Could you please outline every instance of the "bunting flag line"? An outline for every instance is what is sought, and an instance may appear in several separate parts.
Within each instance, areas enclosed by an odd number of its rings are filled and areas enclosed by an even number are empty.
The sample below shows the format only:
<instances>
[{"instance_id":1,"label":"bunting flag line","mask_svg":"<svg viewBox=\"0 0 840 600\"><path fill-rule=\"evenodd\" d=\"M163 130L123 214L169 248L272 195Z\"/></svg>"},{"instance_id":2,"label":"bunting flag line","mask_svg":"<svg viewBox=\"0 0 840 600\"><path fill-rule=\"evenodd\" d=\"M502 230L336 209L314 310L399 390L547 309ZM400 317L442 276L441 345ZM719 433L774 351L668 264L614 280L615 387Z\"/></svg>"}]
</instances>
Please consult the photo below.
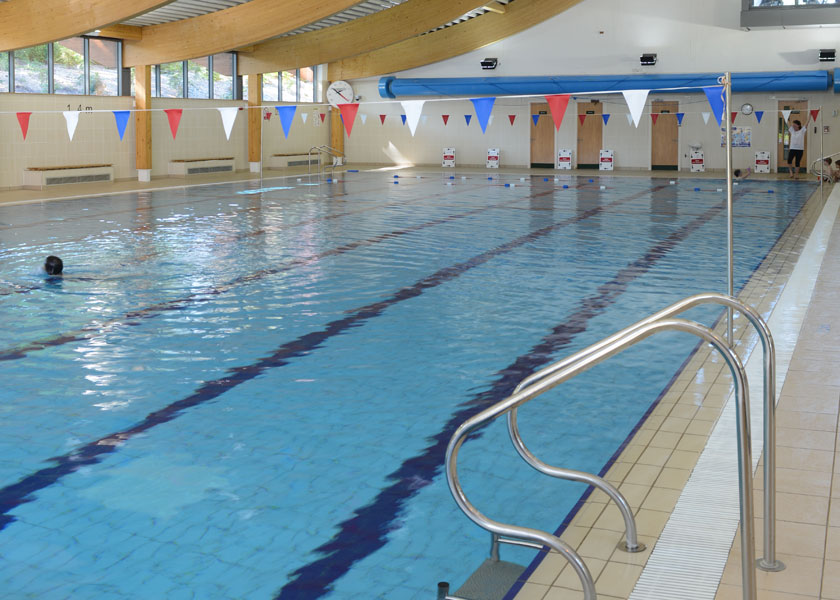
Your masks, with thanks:
<instances>
[{"instance_id":1,"label":"bunting flag line","mask_svg":"<svg viewBox=\"0 0 840 600\"><path fill-rule=\"evenodd\" d=\"M820 111L819 109L811 109L810 112L811 120L816 121Z\"/></svg>"},{"instance_id":2,"label":"bunting flag line","mask_svg":"<svg viewBox=\"0 0 840 600\"><path fill-rule=\"evenodd\" d=\"M477 98L471 99L477 117L483 133L485 133L488 125L494 103L496 98L494 97L487 98Z\"/></svg>"},{"instance_id":3,"label":"bunting flag line","mask_svg":"<svg viewBox=\"0 0 840 600\"><path fill-rule=\"evenodd\" d=\"M760 123L764 113L764 111L755 111L755 115L758 123Z\"/></svg>"},{"instance_id":4,"label":"bunting flag line","mask_svg":"<svg viewBox=\"0 0 840 600\"><path fill-rule=\"evenodd\" d=\"M678 112L676 115L678 123L678 126L681 126L682 121L684 117L685 113Z\"/></svg>"},{"instance_id":5,"label":"bunting flag line","mask_svg":"<svg viewBox=\"0 0 840 600\"><path fill-rule=\"evenodd\" d=\"M579 114L578 117L580 121L580 124L583 125L586 117L586 114Z\"/></svg>"},{"instance_id":6,"label":"bunting flag line","mask_svg":"<svg viewBox=\"0 0 840 600\"><path fill-rule=\"evenodd\" d=\"M348 137L350 136L359 106L359 103L347 103L345 104L339 104L338 106Z\"/></svg>"},{"instance_id":7,"label":"bunting flag line","mask_svg":"<svg viewBox=\"0 0 840 600\"><path fill-rule=\"evenodd\" d=\"M227 141L229 140L233 125L236 119L237 114L239 111L239 107L219 107L217 109L221 116L224 129Z\"/></svg>"},{"instance_id":8,"label":"bunting flag line","mask_svg":"<svg viewBox=\"0 0 840 600\"><path fill-rule=\"evenodd\" d=\"M163 109L167 116L173 138L175 140L177 133L182 115L182 109Z\"/></svg>"},{"instance_id":9,"label":"bunting flag line","mask_svg":"<svg viewBox=\"0 0 840 600\"><path fill-rule=\"evenodd\" d=\"M401 116L402 124L405 125L407 120L407 116L408 115L404 114L399 115Z\"/></svg>"},{"instance_id":10,"label":"bunting flag line","mask_svg":"<svg viewBox=\"0 0 840 600\"><path fill-rule=\"evenodd\" d=\"M368 115L365 113L361 113L359 116L363 125L367 124L366 123L366 120Z\"/></svg>"},{"instance_id":11,"label":"bunting flag line","mask_svg":"<svg viewBox=\"0 0 840 600\"><path fill-rule=\"evenodd\" d=\"M788 123L792 110L782 110L783 120Z\"/></svg>"},{"instance_id":12,"label":"bunting flag line","mask_svg":"<svg viewBox=\"0 0 840 600\"><path fill-rule=\"evenodd\" d=\"M127 125L130 115L130 111L126 110L114 110L113 113L115 117L116 124L118 131L121 142L123 140Z\"/></svg>"},{"instance_id":13,"label":"bunting flag line","mask_svg":"<svg viewBox=\"0 0 840 600\"><path fill-rule=\"evenodd\" d=\"M516 116L515 114L508 115L511 127L512 125L513 127Z\"/></svg>"},{"instance_id":14,"label":"bunting flag line","mask_svg":"<svg viewBox=\"0 0 840 600\"><path fill-rule=\"evenodd\" d=\"M534 126L537 126L538 121L540 117L540 114L534 114L530 116L532 116L532 119Z\"/></svg>"},{"instance_id":15,"label":"bunting flag line","mask_svg":"<svg viewBox=\"0 0 840 600\"><path fill-rule=\"evenodd\" d=\"M283 106L275 106L280 119L285 138L287 139L292 125L297 106L293 105L287 105Z\"/></svg>"},{"instance_id":16,"label":"bunting flag line","mask_svg":"<svg viewBox=\"0 0 840 600\"><path fill-rule=\"evenodd\" d=\"M658 113L651 113L651 116L650 114L653 124L655 125L658 119L659 115Z\"/></svg>"},{"instance_id":17,"label":"bunting flag line","mask_svg":"<svg viewBox=\"0 0 840 600\"><path fill-rule=\"evenodd\" d=\"M16 114L22 133L24 141L27 136L30 119L32 112L17 112Z\"/></svg>"},{"instance_id":18,"label":"bunting flag line","mask_svg":"<svg viewBox=\"0 0 840 600\"><path fill-rule=\"evenodd\" d=\"M446 114L442 115L442 119L445 127L448 123L448 122L450 115Z\"/></svg>"},{"instance_id":19,"label":"bunting flag line","mask_svg":"<svg viewBox=\"0 0 840 600\"><path fill-rule=\"evenodd\" d=\"M412 136L414 136L421 116L424 100L412 100L410 101L402 101L401 104L405 112L403 116L403 124L407 123Z\"/></svg>"},{"instance_id":20,"label":"bunting flag line","mask_svg":"<svg viewBox=\"0 0 840 600\"><path fill-rule=\"evenodd\" d=\"M569 102L570 96L566 94L558 94L554 95L549 95L545 96L547 102L548 102L551 114L557 131L558 131L562 123Z\"/></svg>"},{"instance_id":21,"label":"bunting flag line","mask_svg":"<svg viewBox=\"0 0 840 600\"><path fill-rule=\"evenodd\" d=\"M491 114L489 117L488 122L488 126L491 125L492 125L494 119L494 115Z\"/></svg>"},{"instance_id":22,"label":"bunting flag line","mask_svg":"<svg viewBox=\"0 0 840 600\"><path fill-rule=\"evenodd\" d=\"M628 123L628 125L632 125L633 123L633 118L631 114L627 112L626 116Z\"/></svg>"},{"instance_id":23,"label":"bunting flag line","mask_svg":"<svg viewBox=\"0 0 840 600\"><path fill-rule=\"evenodd\" d=\"M379 116L381 124L384 125L385 120L387 115L383 114L380 114Z\"/></svg>"},{"instance_id":24,"label":"bunting flag line","mask_svg":"<svg viewBox=\"0 0 840 600\"><path fill-rule=\"evenodd\" d=\"M641 115L645 106L649 90L625 90L622 93L630 111L635 126L638 127Z\"/></svg>"},{"instance_id":25,"label":"bunting flag line","mask_svg":"<svg viewBox=\"0 0 840 600\"><path fill-rule=\"evenodd\" d=\"M734 124L736 117L738 113L737 111L732 111L731 114L731 124Z\"/></svg>"},{"instance_id":26,"label":"bunting flag line","mask_svg":"<svg viewBox=\"0 0 840 600\"><path fill-rule=\"evenodd\" d=\"M326 113L319 113L319 116L322 123L325 121Z\"/></svg>"},{"instance_id":27,"label":"bunting flag line","mask_svg":"<svg viewBox=\"0 0 840 600\"><path fill-rule=\"evenodd\" d=\"M703 88L710 106L715 117L719 127L722 126L722 119L725 106L724 90L723 86L709 86Z\"/></svg>"},{"instance_id":28,"label":"bunting flag line","mask_svg":"<svg viewBox=\"0 0 840 600\"><path fill-rule=\"evenodd\" d=\"M701 115L704 121L704 124L708 124L711 113L709 112L702 112Z\"/></svg>"},{"instance_id":29,"label":"bunting flag line","mask_svg":"<svg viewBox=\"0 0 840 600\"><path fill-rule=\"evenodd\" d=\"M269 121L270 121L273 114L273 112L269 110L266 110L263 116L264 120Z\"/></svg>"},{"instance_id":30,"label":"bunting flag line","mask_svg":"<svg viewBox=\"0 0 840 600\"><path fill-rule=\"evenodd\" d=\"M610 114L605 113L601 115L603 116L602 117L604 125L606 125L610 117Z\"/></svg>"},{"instance_id":31,"label":"bunting flag line","mask_svg":"<svg viewBox=\"0 0 840 600\"><path fill-rule=\"evenodd\" d=\"M308 118L308 114L306 111L302 111L300 115L303 123L306 124Z\"/></svg>"},{"instance_id":32,"label":"bunting flag line","mask_svg":"<svg viewBox=\"0 0 840 600\"><path fill-rule=\"evenodd\" d=\"M469 126L471 121L472 115L465 115L465 117L466 125Z\"/></svg>"},{"instance_id":33,"label":"bunting flag line","mask_svg":"<svg viewBox=\"0 0 840 600\"><path fill-rule=\"evenodd\" d=\"M72 142L74 135L78 123L80 112L78 111L63 111L63 114L66 120L66 124L69 137Z\"/></svg>"}]
</instances>

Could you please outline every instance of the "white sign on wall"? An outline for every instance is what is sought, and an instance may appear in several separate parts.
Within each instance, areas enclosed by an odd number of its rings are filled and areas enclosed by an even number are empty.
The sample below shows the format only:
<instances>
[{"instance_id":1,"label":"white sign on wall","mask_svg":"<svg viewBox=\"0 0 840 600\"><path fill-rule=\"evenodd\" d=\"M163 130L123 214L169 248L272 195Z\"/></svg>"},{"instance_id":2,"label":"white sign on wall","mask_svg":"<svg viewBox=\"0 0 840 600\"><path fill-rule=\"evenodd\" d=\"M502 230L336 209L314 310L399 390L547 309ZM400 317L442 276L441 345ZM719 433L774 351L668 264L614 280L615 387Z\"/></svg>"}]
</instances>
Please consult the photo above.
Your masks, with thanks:
<instances>
[{"instance_id":1,"label":"white sign on wall","mask_svg":"<svg viewBox=\"0 0 840 600\"><path fill-rule=\"evenodd\" d=\"M611 150L602 149L600 151L599 170L605 170L612 171L614 167L614 160L613 151Z\"/></svg>"},{"instance_id":2,"label":"white sign on wall","mask_svg":"<svg viewBox=\"0 0 840 600\"><path fill-rule=\"evenodd\" d=\"M442 167L455 167L455 148L443 148Z\"/></svg>"},{"instance_id":3,"label":"white sign on wall","mask_svg":"<svg viewBox=\"0 0 840 600\"><path fill-rule=\"evenodd\" d=\"M755 161L754 172L759 173L770 173L770 153L765 151L759 151L755 153Z\"/></svg>"},{"instance_id":4,"label":"white sign on wall","mask_svg":"<svg viewBox=\"0 0 840 600\"><path fill-rule=\"evenodd\" d=\"M499 168L499 152L500 152L498 148L489 148L487 153L487 157L486 168Z\"/></svg>"},{"instance_id":5,"label":"white sign on wall","mask_svg":"<svg viewBox=\"0 0 840 600\"><path fill-rule=\"evenodd\" d=\"M571 149L558 149L557 165L556 169L565 170L572 170L572 153Z\"/></svg>"},{"instance_id":6,"label":"white sign on wall","mask_svg":"<svg viewBox=\"0 0 840 600\"><path fill-rule=\"evenodd\" d=\"M705 172L704 153L702 150L692 150L690 154L690 161L691 165L690 170L692 172Z\"/></svg>"}]
</instances>

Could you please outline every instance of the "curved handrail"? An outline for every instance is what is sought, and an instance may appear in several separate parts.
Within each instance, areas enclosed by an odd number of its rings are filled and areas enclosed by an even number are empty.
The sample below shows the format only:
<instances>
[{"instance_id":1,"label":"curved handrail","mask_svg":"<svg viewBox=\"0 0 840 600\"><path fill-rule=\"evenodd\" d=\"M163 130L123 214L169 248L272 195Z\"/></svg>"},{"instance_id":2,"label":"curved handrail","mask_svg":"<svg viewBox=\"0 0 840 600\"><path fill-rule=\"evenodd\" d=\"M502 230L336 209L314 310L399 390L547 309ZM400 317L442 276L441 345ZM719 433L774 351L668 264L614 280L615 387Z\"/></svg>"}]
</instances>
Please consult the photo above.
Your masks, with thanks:
<instances>
[{"instance_id":1,"label":"curved handrail","mask_svg":"<svg viewBox=\"0 0 840 600\"><path fill-rule=\"evenodd\" d=\"M840 152L836 152L834 153L823 156L817 158L812 161L809 167L809 172L815 176L819 180L823 173L823 168L818 171L816 170L816 166L826 158L831 158L840 155Z\"/></svg>"},{"instance_id":2,"label":"curved handrail","mask_svg":"<svg viewBox=\"0 0 840 600\"><path fill-rule=\"evenodd\" d=\"M775 451L776 407L775 344L768 326L759 313L751 307L728 295L710 292L687 297L623 329L600 341L538 371L527 377L515 388L514 393L538 380L578 362L603 347L622 338L638 328L655 321L674 316L702 304L719 304L736 310L743 314L756 329L762 344L764 363L764 443L765 452L764 471L765 486L763 495L764 503L764 555L757 564L764 570L775 571L784 569L784 564L776 558L775 551L776 542L775 527L776 516L775 495ZM624 519L626 531L626 548L633 552L636 534L632 511L622 496L616 490L617 498L604 485L612 487L602 478L586 473L582 478L580 472L551 466L537 458L525 445L518 428L516 407L508 413L508 429L512 443L522 458L536 470L553 477L587 483L604 491L616 502Z\"/></svg>"},{"instance_id":3,"label":"curved handrail","mask_svg":"<svg viewBox=\"0 0 840 600\"><path fill-rule=\"evenodd\" d=\"M459 482L457 470L457 454L467 436L476 429L631 346L658 332L672 330L690 333L713 345L723 357L729 367L735 382L739 471L743 594L744 600L756 600L754 529L752 502L751 449L749 414L749 394L743 365L734 350L719 336L706 326L681 319L661 319L641 326L608 344L600 344L599 348L577 362L542 378L468 419L457 428L448 445L446 455L446 474L450 490L458 506L473 522L492 533L537 542L556 550L569 561L580 578L586 600L595 600L596 594L591 575L579 555L559 538L542 531L503 523L490 519L476 509L466 496Z\"/></svg>"}]
</instances>

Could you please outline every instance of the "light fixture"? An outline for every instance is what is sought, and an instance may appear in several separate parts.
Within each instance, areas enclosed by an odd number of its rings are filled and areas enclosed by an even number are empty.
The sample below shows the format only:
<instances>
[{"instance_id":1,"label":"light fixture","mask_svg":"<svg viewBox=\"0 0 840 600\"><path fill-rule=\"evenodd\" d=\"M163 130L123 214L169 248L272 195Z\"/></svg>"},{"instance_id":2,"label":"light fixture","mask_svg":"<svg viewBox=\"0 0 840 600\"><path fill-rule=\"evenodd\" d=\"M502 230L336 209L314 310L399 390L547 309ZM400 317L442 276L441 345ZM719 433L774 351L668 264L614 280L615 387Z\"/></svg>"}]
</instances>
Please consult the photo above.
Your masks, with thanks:
<instances>
[{"instance_id":1,"label":"light fixture","mask_svg":"<svg viewBox=\"0 0 840 600\"><path fill-rule=\"evenodd\" d=\"M835 58L836 50L834 49L819 49L819 62L834 62Z\"/></svg>"},{"instance_id":2,"label":"light fixture","mask_svg":"<svg viewBox=\"0 0 840 600\"><path fill-rule=\"evenodd\" d=\"M640 64L643 66L652 66L656 64L657 60L657 53L643 53L640 58Z\"/></svg>"},{"instance_id":3,"label":"light fixture","mask_svg":"<svg viewBox=\"0 0 840 600\"><path fill-rule=\"evenodd\" d=\"M498 64L498 58L485 58L480 61L481 68L485 70L491 70L496 68Z\"/></svg>"}]
</instances>

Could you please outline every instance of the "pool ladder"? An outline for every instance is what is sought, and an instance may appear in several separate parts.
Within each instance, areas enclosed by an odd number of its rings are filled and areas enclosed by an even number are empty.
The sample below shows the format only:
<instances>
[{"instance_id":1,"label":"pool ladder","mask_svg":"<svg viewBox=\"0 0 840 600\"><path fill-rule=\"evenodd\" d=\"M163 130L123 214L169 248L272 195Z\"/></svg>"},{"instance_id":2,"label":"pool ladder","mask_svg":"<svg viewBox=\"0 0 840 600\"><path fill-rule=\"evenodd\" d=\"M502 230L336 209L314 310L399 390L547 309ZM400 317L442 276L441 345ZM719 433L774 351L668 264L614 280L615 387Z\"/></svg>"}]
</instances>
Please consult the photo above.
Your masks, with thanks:
<instances>
[{"instance_id":1,"label":"pool ladder","mask_svg":"<svg viewBox=\"0 0 840 600\"><path fill-rule=\"evenodd\" d=\"M311 175L312 158L313 154L317 155L319 167L318 175L325 175L328 167L330 170L330 177L334 179L334 168L343 164L345 157L344 153L327 145L313 146L309 149L307 162L308 166L308 174ZM330 157L329 166L321 158L321 154L325 154Z\"/></svg>"},{"instance_id":2,"label":"pool ladder","mask_svg":"<svg viewBox=\"0 0 840 600\"><path fill-rule=\"evenodd\" d=\"M585 563L575 550L558 537L543 531L495 521L481 513L468 499L459 482L457 466L458 453L464 441L473 431L506 414L509 434L518 454L537 471L556 478L586 483L605 492L618 507L624 520L625 538L618 548L630 552L640 552L645 546L638 541L633 513L627 501L615 487L597 475L549 465L534 455L525 444L518 429L517 411L520 406L549 390L651 336L668 331L678 331L691 334L710 344L721 354L729 368L735 383L741 537L742 593L744 600L756 600L756 567L766 571L781 571L785 566L775 557L775 345L767 324L753 308L728 295L713 293L702 293L685 298L562 360L545 367L523 380L510 396L466 420L454 433L447 448L445 464L449 488L458 506L474 522L492 534L490 561L499 561L499 547L502 543L556 551L569 561L581 581L585 600L593 600L597 598L592 576ZM699 323L675 317L685 311L703 304L717 304L739 312L756 328L763 347L764 389L764 556L756 562L754 544L753 496L749 399L747 376L742 362L731 345L708 327ZM449 585L442 581L438 586L438 600L469 600L449 593Z\"/></svg>"}]
</instances>

